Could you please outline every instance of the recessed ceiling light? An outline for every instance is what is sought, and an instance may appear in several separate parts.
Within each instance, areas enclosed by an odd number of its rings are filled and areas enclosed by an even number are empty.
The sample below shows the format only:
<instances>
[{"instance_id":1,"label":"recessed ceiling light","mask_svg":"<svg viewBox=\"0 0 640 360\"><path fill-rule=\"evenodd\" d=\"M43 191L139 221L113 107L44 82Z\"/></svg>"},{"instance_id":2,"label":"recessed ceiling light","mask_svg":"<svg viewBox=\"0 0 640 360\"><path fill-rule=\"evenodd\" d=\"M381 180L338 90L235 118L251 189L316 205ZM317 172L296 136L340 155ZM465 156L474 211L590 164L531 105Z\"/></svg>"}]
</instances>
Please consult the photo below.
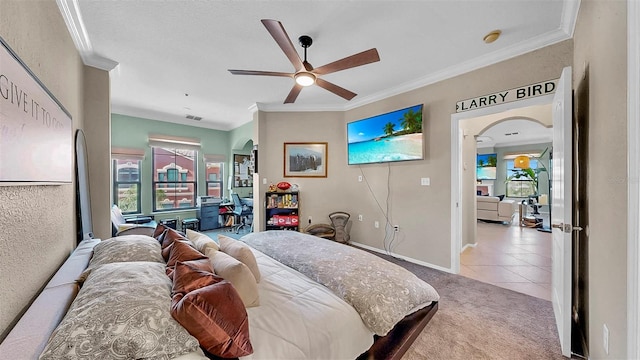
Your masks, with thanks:
<instances>
[{"instance_id":1,"label":"recessed ceiling light","mask_svg":"<svg viewBox=\"0 0 640 360\"><path fill-rule=\"evenodd\" d=\"M501 30L494 30L484 36L483 41L488 44L493 42L497 40L501 34Z\"/></svg>"}]
</instances>

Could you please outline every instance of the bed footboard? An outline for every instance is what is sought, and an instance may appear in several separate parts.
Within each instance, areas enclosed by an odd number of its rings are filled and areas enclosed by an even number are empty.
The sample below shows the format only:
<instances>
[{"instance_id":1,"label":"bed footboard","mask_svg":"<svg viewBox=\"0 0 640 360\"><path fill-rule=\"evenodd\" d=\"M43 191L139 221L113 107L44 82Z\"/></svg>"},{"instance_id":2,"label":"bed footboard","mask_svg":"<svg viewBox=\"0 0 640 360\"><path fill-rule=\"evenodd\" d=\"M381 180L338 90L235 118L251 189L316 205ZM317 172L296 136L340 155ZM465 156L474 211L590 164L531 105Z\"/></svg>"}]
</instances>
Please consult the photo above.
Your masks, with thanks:
<instances>
[{"instance_id":1,"label":"bed footboard","mask_svg":"<svg viewBox=\"0 0 640 360\"><path fill-rule=\"evenodd\" d=\"M407 316L397 324L387 335L382 337L374 335L375 342L369 350L359 356L356 360L380 360L384 359L391 360L400 360L437 311L438 307L438 301Z\"/></svg>"}]
</instances>

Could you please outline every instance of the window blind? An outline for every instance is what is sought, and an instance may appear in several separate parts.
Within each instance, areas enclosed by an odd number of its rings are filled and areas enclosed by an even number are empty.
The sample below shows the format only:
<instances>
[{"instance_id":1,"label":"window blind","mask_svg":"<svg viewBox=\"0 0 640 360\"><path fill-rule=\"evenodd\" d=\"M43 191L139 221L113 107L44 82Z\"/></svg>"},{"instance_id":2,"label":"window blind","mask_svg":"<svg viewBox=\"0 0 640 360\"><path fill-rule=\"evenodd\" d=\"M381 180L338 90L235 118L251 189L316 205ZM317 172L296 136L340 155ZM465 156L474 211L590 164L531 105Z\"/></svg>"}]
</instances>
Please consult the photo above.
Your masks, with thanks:
<instances>
[{"instance_id":1,"label":"window blind","mask_svg":"<svg viewBox=\"0 0 640 360\"><path fill-rule=\"evenodd\" d=\"M181 137L175 136L166 135L158 134L149 134L148 138L148 142L149 146L154 147L170 148L179 149L192 150L199 151L201 147L200 139L196 138Z\"/></svg>"},{"instance_id":2,"label":"window blind","mask_svg":"<svg viewBox=\"0 0 640 360\"><path fill-rule=\"evenodd\" d=\"M123 160L140 160L140 161L144 160L145 155L145 151L143 149L115 147L111 149L111 155L112 159Z\"/></svg>"},{"instance_id":3,"label":"window blind","mask_svg":"<svg viewBox=\"0 0 640 360\"><path fill-rule=\"evenodd\" d=\"M204 154L203 157L203 159L205 163L224 162L226 161L226 156L221 154Z\"/></svg>"}]
</instances>

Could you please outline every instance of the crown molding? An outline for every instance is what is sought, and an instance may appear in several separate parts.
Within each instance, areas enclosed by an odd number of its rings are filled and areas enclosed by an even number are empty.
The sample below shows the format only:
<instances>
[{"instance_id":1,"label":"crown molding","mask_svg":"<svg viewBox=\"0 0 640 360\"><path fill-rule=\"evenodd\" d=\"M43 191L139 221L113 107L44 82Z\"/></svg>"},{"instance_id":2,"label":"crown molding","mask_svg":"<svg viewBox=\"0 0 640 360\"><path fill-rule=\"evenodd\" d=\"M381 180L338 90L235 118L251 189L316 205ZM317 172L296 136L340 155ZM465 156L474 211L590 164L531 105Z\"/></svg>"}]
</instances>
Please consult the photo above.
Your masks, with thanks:
<instances>
[{"instance_id":1,"label":"crown molding","mask_svg":"<svg viewBox=\"0 0 640 360\"><path fill-rule=\"evenodd\" d=\"M565 32L568 36L572 38L574 34L577 18L581 0L565 0L563 3L563 9L561 21L561 25L560 29Z\"/></svg>"},{"instance_id":2,"label":"crown molding","mask_svg":"<svg viewBox=\"0 0 640 360\"><path fill-rule=\"evenodd\" d=\"M112 60L101 56L95 53L92 46L84 25L77 0L55 0L62 15L68 30L77 49L85 65L97 68L102 70L109 71L115 68L119 63Z\"/></svg>"}]
</instances>

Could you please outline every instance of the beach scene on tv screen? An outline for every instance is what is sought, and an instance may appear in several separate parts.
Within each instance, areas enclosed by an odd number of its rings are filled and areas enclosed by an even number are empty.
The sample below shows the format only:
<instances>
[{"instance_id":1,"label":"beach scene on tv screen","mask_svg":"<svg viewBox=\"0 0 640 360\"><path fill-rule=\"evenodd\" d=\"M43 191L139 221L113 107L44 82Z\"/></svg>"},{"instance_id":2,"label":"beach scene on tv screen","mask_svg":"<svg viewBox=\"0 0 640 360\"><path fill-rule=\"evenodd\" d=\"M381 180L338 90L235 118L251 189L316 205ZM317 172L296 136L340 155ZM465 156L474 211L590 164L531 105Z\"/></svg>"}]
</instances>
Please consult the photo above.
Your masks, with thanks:
<instances>
[{"instance_id":1,"label":"beach scene on tv screen","mask_svg":"<svg viewBox=\"0 0 640 360\"><path fill-rule=\"evenodd\" d=\"M423 159L422 112L422 104L411 107L353 122L347 124L348 146L348 165Z\"/></svg>"}]
</instances>

